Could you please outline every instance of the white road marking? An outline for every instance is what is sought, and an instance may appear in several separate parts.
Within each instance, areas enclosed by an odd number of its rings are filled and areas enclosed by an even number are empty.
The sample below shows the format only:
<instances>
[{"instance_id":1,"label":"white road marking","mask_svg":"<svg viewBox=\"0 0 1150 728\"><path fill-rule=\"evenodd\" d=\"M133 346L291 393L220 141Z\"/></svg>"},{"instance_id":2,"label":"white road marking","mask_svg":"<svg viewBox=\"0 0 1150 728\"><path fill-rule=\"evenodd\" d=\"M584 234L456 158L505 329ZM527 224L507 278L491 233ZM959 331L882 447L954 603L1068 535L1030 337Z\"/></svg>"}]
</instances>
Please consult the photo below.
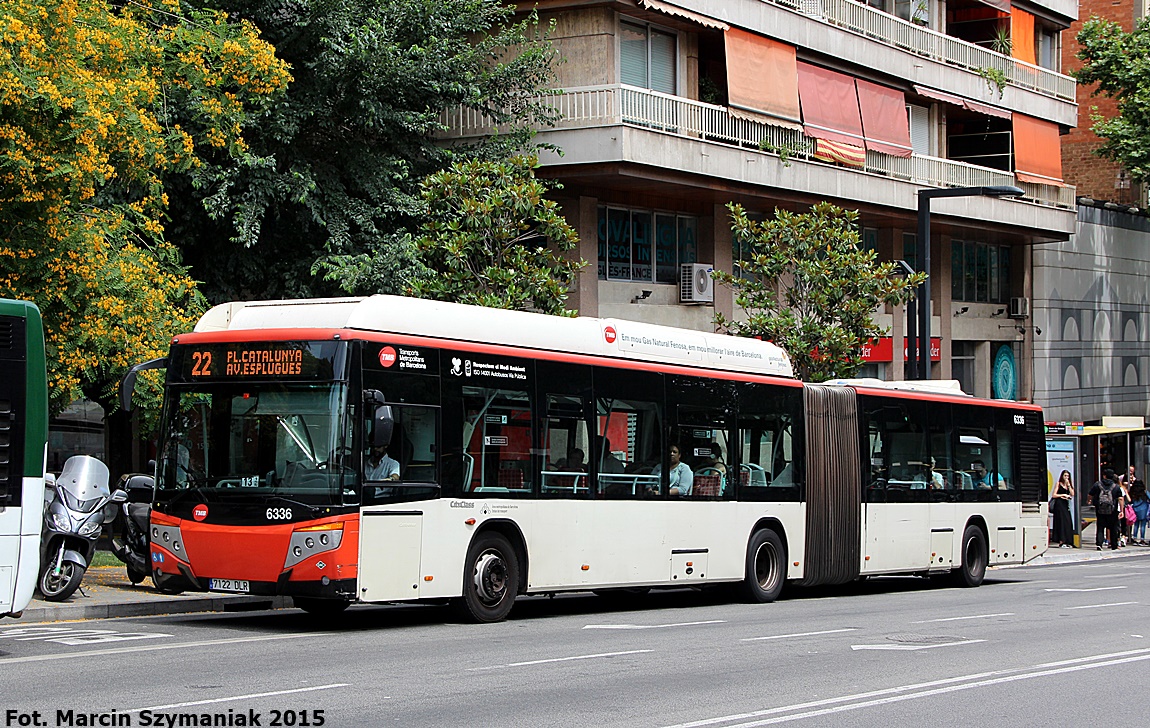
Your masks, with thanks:
<instances>
[{"instance_id":1,"label":"white road marking","mask_svg":"<svg viewBox=\"0 0 1150 728\"><path fill-rule=\"evenodd\" d=\"M851 646L852 650L901 651L917 651L936 648L972 644L984 642L988 640L980 639L966 640L945 643L922 645L892 644L856 645Z\"/></svg>"},{"instance_id":2,"label":"white road marking","mask_svg":"<svg viewBox=\"0 0 1150 728\"><path fill-rule=\"evenodd\" d=\"M1124 586L1112 586L1092 588L1047 588L1043 591L1050 592L1074 592L1078 593L1085 592L1093 592L1109 590L1125 589L1129 587L1122 585Z\"/></svg>"},{"instance_id":3,"label":"white road marking","mask_svg":"<svg viewBox=\"0 0 1150 728\"><path fill-rule=\"evenodd\" d=\"M564 657L560 658L545 659L474 668L469 668L470 671L480 671L516 667L529 666L550 663L612 657L635 654L649 653L655 650L643 649L636 650Z\"/></svg>"},{"instance_id":4,"label":"white road marking","mask_svg":"<svg viewBox=\"0 0 1150 728\"><path fill-rule=\"evenodd\" d=\"M1127 601L1129 602L1111 603L1070 607L1066 609L1088 609L1131 605L1139 603L1136 601Z\"/></svg>"},{"instance_id":5,"label":"white road marking","mask_svg":"<svg viewBox=\"0 0 1150 728\"><path fill-rule=\"evenodd\" d=\"M860 628L845 628L839 629L810 632L747 638L743 638L739 641L758 641L782 639L786 638L812 636L848 632L856 631Z\"/></svg>"},{"instance_id":6,"label":"white road marking","mask_svg":"<svg viewBox=\"0 0 1150 728\"><path fill-rule=\"evenodd\" d=\"M0 658L0 668L12 664L110 655L162 650L183 649L202 647L212 647L231 644L312 637L331 636L323 633L268 635L261 636L154 645L114 648L76 652L67 652L12 658Z\"/></svg>"},{"instance_id":7,"label":"white road marking","mask_svg":"<svg viewBox=\"0 0 1150 728\"><path fill-rule=\"evenodd\" d=\"M586 625L581 629L625 630L636 630L691 626L726 623L726 620L710 620L704 621L650 625L633 625L629 624L607 625Z\"/></svg>"},{"instance_id":8,"label":"white road marking","mask_svg":"<svg viewBox=\"0 0 1150 728\"><path fill-rule=\"evenodd\" d=\"M166 633L121 632L115 630L103 629L88 629L69 627L39 626L35 627L19 627L0 631L0 639L13 639L19 641L48 641L73 646L156 638L174 636Z\"/></svg>"},{"instance_id":9,"label":"white road marking","mask_svg":"<svg viewBox=\"0 0 1150 728\"><path fill-rule=\"evenodd\" d=\"M912 624L921 624L939 622L943 622L958 621L997 617L1014 616L1015 613L997 613L990 614L966 616L932 619L912 622Z\"/></svg>"},{"instance_id":10,"label":"white road marking","mask_svg":"<svg viewBox=\"0 0 1150 728\"><path fill-rule=\"evenodd\" d=\"M885 704L997 684L1146 660L1150 660L1150 648L1093 656L1006 670L978 673L935 681L901 686L792 705L677 724L665 728L697 728L725 723L733 724L727 728L749 728ZM834 707L782 716L760 721L735 723L751 719L823 706ZM866 701L842 705L834 705L856 700Z\"/></svg>"},{"instance_id":11,"label":"white road marking","mask_svg":"<svg viewBox=\"0 0 1150 728\"><path fill-rule=\"evenodd\" d=\"M234 701L286 695L318 691L349 686L350 684L339 683L326 685L276 691L235 696L213 699L194 701L116 711L120 713L138 713L144 711L159 711Z\"/></svg>"}]
</instances>

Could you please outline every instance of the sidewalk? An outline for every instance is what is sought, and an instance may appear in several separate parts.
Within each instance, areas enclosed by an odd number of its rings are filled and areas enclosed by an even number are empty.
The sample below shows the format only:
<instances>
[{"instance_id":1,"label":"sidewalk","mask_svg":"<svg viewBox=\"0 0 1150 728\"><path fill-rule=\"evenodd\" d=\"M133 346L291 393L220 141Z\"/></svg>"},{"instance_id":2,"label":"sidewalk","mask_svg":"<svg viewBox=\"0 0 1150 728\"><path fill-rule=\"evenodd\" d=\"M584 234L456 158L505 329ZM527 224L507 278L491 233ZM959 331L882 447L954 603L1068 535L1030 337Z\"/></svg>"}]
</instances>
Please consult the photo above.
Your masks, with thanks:
<instances>
[{"instance_id":1,"label":"sidewalk","mask_svg":"<svg viewBox=\"0 0 1150 728\"><path fill-rule=\"evenodd\" d=\"M36 622L46 622L171 614L230 611L249 611L290 607L293 603L286 597L249 596L196 592L173 595L159 593L153 587L150 578L137 585L131 585L124 566L91 567L85 574L79 590L64 602L49 602L36 595L18 620L0 620L0 629L11 626Z\"/></svg>"},{"instance_id":2,"label":"sidewalk","mask_svg":"<svg viewBox=\"0 0 1150 728\"><path fill-rule=\"evenodd\" d=\"M287 608L293 606L289 597L250 596L195 592L176 595L161 594L153 589L150 578L138 585L131 585L123 565L90 568L85 575L80 589L65 602L53 603L36 596L19 620L0 620L0 629L19 624L139 616L218 612L229 612ZM1091 522L1083 531L1080 548L1051 548L1042 556L1028 562L1026 566L1056 564L1150 555L1150 547L1130 546L1114 551L1097 551L1094 542L1094 527Z\"/></svg>"}]
</instances>

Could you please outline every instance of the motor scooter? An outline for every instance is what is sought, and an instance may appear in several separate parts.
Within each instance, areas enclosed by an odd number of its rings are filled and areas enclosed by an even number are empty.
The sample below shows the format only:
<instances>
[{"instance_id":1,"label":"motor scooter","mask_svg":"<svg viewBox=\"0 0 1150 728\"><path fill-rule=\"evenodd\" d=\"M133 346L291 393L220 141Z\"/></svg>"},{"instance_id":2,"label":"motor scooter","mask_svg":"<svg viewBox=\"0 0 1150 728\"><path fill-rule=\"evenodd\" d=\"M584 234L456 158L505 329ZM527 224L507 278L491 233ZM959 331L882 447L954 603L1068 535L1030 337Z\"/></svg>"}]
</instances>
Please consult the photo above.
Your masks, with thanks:
<instances>
[{"instance_id":1,"label":"motor scooter","mask_svg":"<svg viewBox=\"0 0 1150 728\"><path fill-rule=\"evenodd\" d=\"M110 504L127 501L127 494L118 490L113 494L108 490L109 472L107 466L95 458L84 455L69 457L50 492L45 492L44 526L41 543L41 570L37 585L42 596L48 601L63 601L76 591L89 565L106 516L105 509Z\"/></svg>"},{"instance_id":2,"label":"motor scooter","mask_svg":"<svg viewBox=\"0 0 1150 728\"><path fill-rule=\"evenodd\" d=\"M129 473L121 477L116 490L126 492L127 497L125 501L119 504L119 532L111 539L112 551L126 565L128 577L132 584L139 584L150 574L150 512L154 489L154 480L152 476L138 473Z\"/></svg>"}]
</instances>

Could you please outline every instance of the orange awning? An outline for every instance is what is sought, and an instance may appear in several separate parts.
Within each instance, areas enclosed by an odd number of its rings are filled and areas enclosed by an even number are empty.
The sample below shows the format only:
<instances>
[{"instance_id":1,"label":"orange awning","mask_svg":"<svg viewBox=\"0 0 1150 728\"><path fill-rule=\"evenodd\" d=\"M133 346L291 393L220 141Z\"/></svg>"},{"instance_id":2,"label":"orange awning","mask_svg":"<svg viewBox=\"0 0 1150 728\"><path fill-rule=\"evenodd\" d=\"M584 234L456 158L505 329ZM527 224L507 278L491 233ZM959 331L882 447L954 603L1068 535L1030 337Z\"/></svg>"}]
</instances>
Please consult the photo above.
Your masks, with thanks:
<instances>
[{"instance_id":1,"label":"orange awning","mask_svg":"<svg viewBox=\"0 0 1150 728\"><path fill-rule=\"evenodd\" d=\"M731 28L724 33L726 52L729 103L732 108L767 116L791 126L800 125L799 97L796 66L796 51L794 47L736 28Z\"/></svg>"},{"instance_id":2,"label":"orange awning","mask_svg":"<svg viewBox=\"0 0 1150 728\"><path fill-rule=\"evenodd\" d=\"M857 94L865 140L866 149L905 158L911 156L913 151L911 144L905 97L901 91L856 78Z\"/></svg>"},{"instance_id":3,"label":"orange awning","mask_svg":"<svg viewBox=\"0 0 1150 728\"><path fill-rule=\"evenodd\" d=\"M1011 55L1015 59L1033 64L1036 64L1035 42L1035 19L1033 14L1014 7L1011 13Z\"/></svg>"},{"instance_id":4,"label":"orange awning","mask_svg":"<svg viewBox=\"0 0 1150 728\"><path fill-rule=\"evenodd\" d=\"M804 132L807 136L859 147L864 147L863 130L854 77L799 61L797 65L799 95L801 103Z\"/></svg>"},{"instance_id":5,"label":"orange awning","mask_svg":"<svg viewBox=\"0 0 1150 728\"><path fill-rule=\"evenodd\" d=\"M1059 129L1057 124L1041 120L1018 113L1013 113L1015 169L1016 177L1021 181L1042 184L1063 186Z\"/></svg>"}]
</instances>

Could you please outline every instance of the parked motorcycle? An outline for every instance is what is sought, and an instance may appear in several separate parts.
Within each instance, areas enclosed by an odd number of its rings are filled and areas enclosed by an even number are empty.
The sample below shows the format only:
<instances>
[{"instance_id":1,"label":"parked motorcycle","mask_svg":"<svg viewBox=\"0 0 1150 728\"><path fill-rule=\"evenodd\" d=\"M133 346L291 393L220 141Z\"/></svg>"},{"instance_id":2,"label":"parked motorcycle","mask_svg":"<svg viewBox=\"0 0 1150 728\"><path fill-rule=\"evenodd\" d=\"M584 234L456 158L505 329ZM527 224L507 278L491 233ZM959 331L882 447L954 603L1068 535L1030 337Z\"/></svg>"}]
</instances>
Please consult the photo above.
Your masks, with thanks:
<instances>
[{"instance_id":1,"label":"parked motorcycle","mask_svg":"<svg viewBox=\"0 0 1150 728\"><path fill-rule=\"evenodd\" d=\"M122 476L116 490L126 492L126 500L119 504L119 532L113 536L111 543L113 553L126 565L128 577L133 585L141 582L150 574L150 541L149 537L151 504L154 488L154 479L150 476L137 473L130 473Z\"/></svg>"},{"instance_id":2,"label":"parked motorcycle","mask_svg":"<svg viewBox=\"0 0 1150 728\"><path fill-rule=\"evenodd\" d=\"M50 494L46 491L46 503L44 511L44 527L41 543L41 571L37 588L47 601L62 601L72 595L78 587L89 565L105 519L105 509L109 504L125 502L127 494L121 491L109 492L109 468L96 458L78 454L68 459Z\"/></svg>"}]
</instances>

